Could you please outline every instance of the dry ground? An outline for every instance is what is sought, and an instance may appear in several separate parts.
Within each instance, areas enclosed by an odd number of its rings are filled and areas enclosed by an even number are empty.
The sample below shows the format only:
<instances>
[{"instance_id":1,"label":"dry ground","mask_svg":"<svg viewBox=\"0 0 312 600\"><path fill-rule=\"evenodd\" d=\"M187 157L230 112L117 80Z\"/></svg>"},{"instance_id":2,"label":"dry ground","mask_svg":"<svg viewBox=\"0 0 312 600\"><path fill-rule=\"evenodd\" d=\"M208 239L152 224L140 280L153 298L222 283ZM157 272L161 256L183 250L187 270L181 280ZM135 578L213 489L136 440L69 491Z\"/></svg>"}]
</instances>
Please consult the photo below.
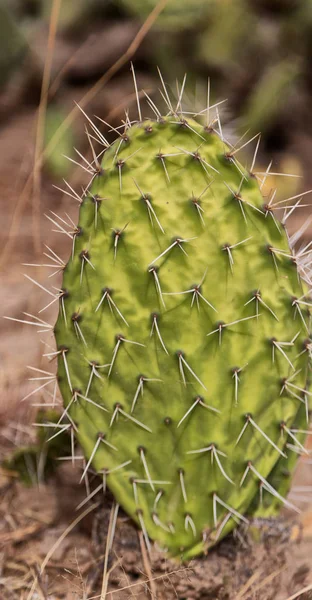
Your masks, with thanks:
<instances>
[{"instance_id":1,"label":"dry ground","mask_svg":"<svg viewBox=\"0 0 312 600\"><path fill-rule=\"evenodd\" d=\"M80 474L68 464L59 468L57 475L43 485L26 488L12 476L3 472L1 476L0 535L0 597L4 600L38 599L53 600L82 600L100 598L106 537L112 500L110 495L96 497L97 502L90 502L86 510L75 511L76 506L85 496L85 491L78 483ZM250 532L242 530L225 540L205 557L194 560L186 566L175 563L154 552L149 567L146 555L142 550L137 531L121 511L118 518L115 539L109 561L110 576L107 599L125 600L129 598L168 600L180 599L213 600L251 599L272 600L285 600L312 582L311 563L312 541L312 511L305 510L298 521L291 518L253 525ZM64 536L60 537L76 519L80 522ZM308 600L312 595L307 592L296 597ZM255 542L256 533L261 541Z\"/></svg>"}]
</instances>

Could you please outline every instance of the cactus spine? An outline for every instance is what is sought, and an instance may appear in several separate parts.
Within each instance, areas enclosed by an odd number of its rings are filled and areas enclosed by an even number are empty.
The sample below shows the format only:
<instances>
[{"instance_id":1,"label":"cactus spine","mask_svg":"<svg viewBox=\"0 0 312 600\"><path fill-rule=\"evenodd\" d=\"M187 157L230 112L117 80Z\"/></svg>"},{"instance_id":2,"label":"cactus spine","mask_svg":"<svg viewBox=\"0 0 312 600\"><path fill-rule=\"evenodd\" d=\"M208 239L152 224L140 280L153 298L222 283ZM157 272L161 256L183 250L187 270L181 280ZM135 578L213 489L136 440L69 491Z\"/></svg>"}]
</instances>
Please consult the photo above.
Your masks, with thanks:
<instances>
[{"instance_id":1,"label":"cactus spine","mask_svg":"<svg viewBox=\"0 0 312 600\"><path fill-rule=\"evenodd\" d=\"M278 222L274 208L294 206L294 202L275 203L262 197L258 176L244 168L237 160L236 151L209 122L205 125L182 114L181 102L164 117L156 110L156 119L127 122L114 143L107 147L103 136L95 130L106 149L102 161L91 163L92 183L81 201L78 225L73 236L73 253L64 271L60 310L55 329L58 355L58 378L65 405L61 423L70 417L87 458L87 465L104 475L116 499L149 538L156 541L173 556L191 557L205 550L251 514L271 515L283 505L293 506L285 499L296 460L302 451L304 434L296 432L307 429L310 312L304 267L291 248L283 222Z\"/></svg>"}]
</instances>

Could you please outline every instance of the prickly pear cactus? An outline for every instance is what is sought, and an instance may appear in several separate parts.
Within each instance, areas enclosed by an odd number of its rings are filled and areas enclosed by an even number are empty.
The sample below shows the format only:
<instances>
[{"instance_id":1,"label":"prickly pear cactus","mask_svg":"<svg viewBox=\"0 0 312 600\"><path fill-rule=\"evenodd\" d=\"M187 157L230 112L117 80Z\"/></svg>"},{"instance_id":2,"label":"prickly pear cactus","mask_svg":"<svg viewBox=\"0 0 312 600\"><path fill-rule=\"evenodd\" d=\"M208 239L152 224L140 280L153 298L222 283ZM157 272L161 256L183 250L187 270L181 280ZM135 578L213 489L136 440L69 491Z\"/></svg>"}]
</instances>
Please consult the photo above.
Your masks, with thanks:
<instances>
[{"instance_id":1,"label":"prickly pear cactus","mask_svg":"<svg viewBox=\"0 0 312 600\"><path fill-rule=\"evenodd\" d=\"M291 249L283 222L279 222L272 208L289 207L284 216L284 223L296 200L275 205L273 200L263 198L256 174L245 169L237 160L236 150L211 125L206 127L177 110L165 117L129 123L105 152L101 165L93 162L93 183L81 201L79 222L75 231L72 255L64 271L59 317L55 329L58 354L58 379L66 408L60 421L70 418L87 459L87 466L103 474L117 501L143 531L147 545L150 537L173 556L191 557L208 548L250 514L269 515L284 505L294 508L285 498L297 456L304 452L302 431L307 428L310 306L306 298L307 288L299 276L299 259Z\"/></svg>"}]
</instances>

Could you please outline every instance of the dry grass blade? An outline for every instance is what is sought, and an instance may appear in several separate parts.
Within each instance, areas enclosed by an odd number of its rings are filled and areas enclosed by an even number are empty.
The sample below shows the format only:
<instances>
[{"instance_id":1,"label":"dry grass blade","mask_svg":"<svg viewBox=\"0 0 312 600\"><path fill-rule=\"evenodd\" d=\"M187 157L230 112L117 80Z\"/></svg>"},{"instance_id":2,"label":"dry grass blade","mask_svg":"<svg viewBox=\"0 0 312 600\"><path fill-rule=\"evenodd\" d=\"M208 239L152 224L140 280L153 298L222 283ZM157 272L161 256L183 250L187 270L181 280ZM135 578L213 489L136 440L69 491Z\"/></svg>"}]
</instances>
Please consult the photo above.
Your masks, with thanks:
<instances>
[{"instance_id":1,"label":"dry grass blade","mask_svg":"<svg viewBox=\"0 0 312 600\"><path fill-rule=\"evenodd\" d=\"M79 107L75 106L75 107L64 120L62 124L51 139L43 154L43 159L46 160L51 154L64 133L74 121L79 112L79 108L85 108L88 104L98 93L127 62L131 60L137 50L157 19L159 15L164 9L168 1L169 0L160 0L151 12L126 51L106 72L84 96L80 100L78 103Z\"/></svg>"},{"instance_id":2,"label":"dry grass blade","mask_svg":"<svg viewBox=\"0 0 312 600\"><path fill-rule=\"evenodd\" d=\"M79 101L79 107L84 108L93 99L102 88L118 71L126 62L132 58L144 39L167 4L168 0L160 0L141 27L127 50ZM0 262L1 267L5 263L13 248L17 237L17 233L22 212L29 198L32 189L33 173L31 173L27 179L14 211L7 241L4 245L1 255ZM77 105L69 114L60 127L54 135L45 149L40 155L34 166L34 170L41 167L51 155L60 139L73 122L80 111Z\"/></svg>"},{"instance_id":3,"label":"dry grass blade","mask_svg":"<svg viewBox=\"0 0 312 600\"><path fill-rule=\"evenodd\" d=\"M150 582L147 578L146 580L137 582L109 592L110 596L113 597L113 595L122 592L126 590L130 590L138 586L147 586ZM153 582L164 579L177 574L184 573L188 571L188 567L183 567L183 568L168 572L152 578ZM88 600L101 600L101 595L96 595L88 598ZM31 600L29 597L27 600Z\"/></svg>"},{"instance_id":4,"label":"dry grass blade","mask_svg":"<svg viewBox=\"0 0 312 600\"><path fill-rule=\"evenodd\" d=\"M261 574L261 570L259 569L251 576L239 592L235 597L235 600L240 600L243 598L247 591L249 591L251 587L258 578L259 578Z\"/></svg>"},{"instance_id":5,"label":"dry grass blade","mask_svg":"<svg viewBox=\"0 0 312 600\"><path fill-rule=\"evenodd\" d=\"M286 599L284 600L294 600L298 598L301 598L302 595L310 591L312 591L312 584L311 584L307 586L294 594L295 595L290 596Z\"/></svg>"},{"instance_id":6,"label":"dry grass blade","mask_svg":"<svg viewBox=\"0 0 312 600\"><path fill-rule=\"evenodd\" d=\"M272 573L266 577L258 584L251 589L253 596L261 589L267 585L276 577L286 570L286 566L282 568L277 570ZM262 573L259 571L253 574L242 589L235 598L235 600L239 600L242 599L252 586L255 580L257 580Z\"/></svg>"},{"instance_id":7,"label":"dry grass blade","mask_svg":"<svg viewBox=\"0 0 312 600\"><path fill-rule=\"evenodd\" d=\"M140 530L138 533L141 551L143 563L146 574L148 578L149 585L148 589L150 594L151 600L157 600L157 593L156 584L153 579L151 567L149 559L144 540L143 534Z\"/></svg>"},{"instance_id":8,"label":"dry grass blade","mask_svg":"<svg viewBox=\"0 0 312 600\"><path fill-rule=\"evenodd\" d=\"M48 99L48 92L50 83L52 63L57 29L58 20L61 8L62 0L54 0L51 11L47 50L47 54L45 62L41 87L41 92L38 112L36 136L34 160L33 179L33 198L32 202L33 208L33 237L35 250L41 252L40 219L40 199L41 177L41 159L44 141L44 132Z\"/></svg>"},{"instance_id":9,"label":"dry grass blade","mask_svg":"<svg viewBox=\"0 0 312 600\"><path fill-rule=\"evenodd\" d=\"M33 577L36 582L36 591L38 598L40 598L42 600L47 600L47 598L41 579L40 574L36 572L36 569L31 568L31 572Z\"/></svg>"},{"instance_id":10,"label":"dry grass blade","mask_svg":"<svg viewBox=\"0 0 312 600\"><path fill-rule=\"evenodd\" d=\"M19 224L21 219L22 213L31 193L32 187L32 174L30 174L19 197L14 209L7 242L4 245L0 261L0 266L4 265L12 250L16 241Z\"/></svg>"},{"instance_id":11,"label":"dry grass blade","mask_svg":"<svg viewBox=\"0 0 312 600\"><path fill-rule=\"evenodd\" d=\"M86 516L100 505L100 502L94 504L89 507L74 520L65 530L53 545L50 549L41 565L40 570L41 575L44 570L50 559L55 551L66 537L79 522Z\"/></svg>"},{"instance_id":12,"label":"dry grass blade","mask_svg":"<svg viewBox=\"0 0 312 600\"><path fill-rule=\"evenodd\" d=\"M54 553L62 542L66 537L76 526L80 521L84 519L87 515L98 507L100 503L97 503L90 506L73 521L64 531L61 535L56 541L50 549L42 563L40 567L40 576L43 573L49 561ZM38 584L38 577L36 577L30 590L26 600L32 600L33 594Z\"/></svg>"},{"instance_id":13,"label":"dry grass blade","mask_svg":"<svg viewBox=\"0 0 312 600\"><path fill-rule=\"evenodd\" d=\"M15 207L10 228L8 240L4 246L0 262L1 266L5 262L10 253L15 241L22 212L28 200L33 188L33 218L34 216L33 224L34 242L35 250L40 251L40 234L39 230L40 224L40 194L42 158L42 154L45 122L52 62L58 21L62 0L54 0L51 12L47 51L47 55L44 67L43 77L41 87L40 101L38 110L33 172L28 177Z\"/></svg>"},{"instance_id":14,"label":"dry grass blade","mask_svg":"<svg viewBox=\"0 0 312 600\"><path fill-rule=\"evenodd\" d=\"M14 529L13 531L2 533L0 535L0 544L3 545L7 543L18 543L23 541L28 538L30 538L38 533L43 527L43 523L34 523L25 527Z\"/></svg>"},{"instance_id":15,"label":"dry grass blade","mask_svg":"<svg viewBox=\"0 0 312 600\"><path fill-rule=\"evenodd\" d=\"M107 595L107 591L109 579L110 571L108 571L108 562L110 553L112 546L114 535L117 516L119 505L113 503L110 514L109 524L108 529L106 543L106 547L104 559L104 563L102 585L100 600L105 600Z\"/></svg>"}]
</instances>

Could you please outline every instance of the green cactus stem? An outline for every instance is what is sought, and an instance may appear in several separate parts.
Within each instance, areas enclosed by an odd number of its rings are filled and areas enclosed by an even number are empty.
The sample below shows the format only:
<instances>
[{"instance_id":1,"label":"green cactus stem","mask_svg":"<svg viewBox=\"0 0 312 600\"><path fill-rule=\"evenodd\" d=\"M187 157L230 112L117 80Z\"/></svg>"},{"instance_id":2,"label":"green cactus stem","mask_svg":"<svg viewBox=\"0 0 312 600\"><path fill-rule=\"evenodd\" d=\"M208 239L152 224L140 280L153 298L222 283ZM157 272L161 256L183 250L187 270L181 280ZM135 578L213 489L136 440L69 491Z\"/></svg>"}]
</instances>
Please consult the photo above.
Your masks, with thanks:
<instances>
[{"instance_id":1,"label":"green cactus stem","mask_svg":"<svg viewBox=\"0 0 312 600\"><path fill-rule=\"evenodd\" d=\"M292 207L295 201L278 204L262 196L258 177L237 161L237 150L227 143L218 129L183 115L180 103L169 115L127 124L114 143L106 148L101 164L96 161L89 165L93 181L81 201L78 227L73 236L73 252L64 270L59 316L55 328L58 357L58 379L66 408L59 422L65 423L69 414L77 430L77 437L88 459L85 471L90 467L103 474L118 503L143 530L146 541L155 540L172 555L187 559L205 550L251 514L271 516L284 505L297 509L285 498L297 457L304 451L302 436L294 431L307 429L310 340L310 307L304 267L291 248L283 221L279 222L273 209ZM104 145L104 137L94 129Z\"/></svg>"}]
</instances>

